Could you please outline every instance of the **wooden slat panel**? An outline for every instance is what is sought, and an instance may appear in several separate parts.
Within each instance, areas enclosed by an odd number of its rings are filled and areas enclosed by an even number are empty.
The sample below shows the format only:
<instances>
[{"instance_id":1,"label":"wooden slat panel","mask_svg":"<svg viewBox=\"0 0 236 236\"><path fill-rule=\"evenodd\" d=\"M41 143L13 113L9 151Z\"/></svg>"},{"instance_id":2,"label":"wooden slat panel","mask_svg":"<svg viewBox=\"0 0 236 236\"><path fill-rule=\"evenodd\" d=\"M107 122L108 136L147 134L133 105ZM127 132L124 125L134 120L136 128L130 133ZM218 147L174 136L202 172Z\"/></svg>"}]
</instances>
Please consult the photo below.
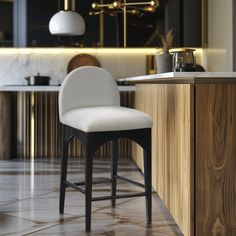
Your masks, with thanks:
<instances>
[{"instance_id":1,"label":"wooden slat panel","mask_svg":"<svg viewBox=\"0 0 236 236\"><path fill-rule=\"evenodd\" d=\"M194 233L194 223L193 219L194 209L194 201L193 197L194 183L194 147L193 138L194 134L193 117L194 110L193 109L193 85L185 84L168 85L160 84L139 84L136 89L135 108L139 109L149 114L153 119L154 124L152 131L152 168L153 174L152 176L153 186L167 206L180 228L186 236L192 236ZM134 149L134 156L138 165L142 168L142 152L140 148Z\"/></svg>"},{"instance_id":2,"label":"wooden slat panel","mask_svg":"<svg viewBox=\"0 0 236 236\"><path fill-rule=\"evenodd\" d=\"M208 235L217 236L236 236L236 85L211 85L196 85L196 197L196 236L203 236Z\"/></svg>"},{"instance_id":3,"label":"wooden slat panel","mask_svg":"<svg viewBox=\"0 0 236 236\"><path fill-rule=\"evenodd\" d=\"M60 154L60 124L58 118L58 92L51 92L47 93L43 92L36 92L33 94L35 102L34 108L35 114L35 125L34 129L35 135L35 156L40 157L58 157ZM18 134L18 143L20 143L20 148L17 149L23 148L24 151L21 155L18 151L18 155L22 157L29 157L31 152L30 147L31 139L30 134L32 130L31 123L32 97L32 93L19 93L20 101L17 106L18 111L21 116L18 120L17 126L18 130L22 130L25 134ZM131 145L130 141L126 140L125 141L119 140L119 157L131 157ZM75 139L70 143L69 154L72 157L83 156L81 145L78 139ZM134 92L121 92L121 106L132 107L134 102ZM96 153L96 157L106 157L110 156L110 142L102 146Z\"/></svg>"}]
</instances>

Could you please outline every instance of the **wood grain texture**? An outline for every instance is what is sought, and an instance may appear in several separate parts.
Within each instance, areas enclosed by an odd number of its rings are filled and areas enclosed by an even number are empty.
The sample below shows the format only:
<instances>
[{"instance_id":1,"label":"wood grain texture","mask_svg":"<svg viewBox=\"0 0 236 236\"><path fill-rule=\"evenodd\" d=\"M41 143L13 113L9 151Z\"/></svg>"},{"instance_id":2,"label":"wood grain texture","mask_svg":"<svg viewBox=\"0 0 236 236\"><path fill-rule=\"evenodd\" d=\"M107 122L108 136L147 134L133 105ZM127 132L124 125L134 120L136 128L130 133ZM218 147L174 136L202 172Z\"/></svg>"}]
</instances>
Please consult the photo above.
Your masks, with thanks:
<instances>
[{"instance_id":1,"label":"wood grain texture","mask_svg":"<svg viewBox=\"0 0 236 236\"><path fill-rule=\"evenodd\" d=\"M196 197L196 236L203 236L210 235L215 236L236 236L236 85L211 85L196 85Z\"/></svg>"},{"instance_id":2,"label":"wood grain texture","mask_svg":"<svg viewBox=\"0 0 236 236\"><path fill-rule=\"evenodd\" d=\"M10 100L11 100L10 94L6 92L2 92L1 94L0 92L0 159L10 159L11 155L11 146L10 148L11 140L11 104Z\"/></svg>"},{"instance_id":3,"label":"wood grain texture","mask_svg":"<svg viewBox=\"0 0 236 236\"><path fill-rule=\"evenodd\" d=\"M185 236L192 236L194 233L194 223L193 219L194 213L194 173L193 169L194 165L194 147L193 139L194 133L193 118L193 85L187 84L138 84L136 88L135 104L135 108L143 111L149 114L153 119L154 125L152 131L152 168L153 174L152 179L154 188L158 193L170 211ZM142 168L142 153L140 148L134 145L133 151L134 157L139 167Z\"/></svg>"}]
</instances>

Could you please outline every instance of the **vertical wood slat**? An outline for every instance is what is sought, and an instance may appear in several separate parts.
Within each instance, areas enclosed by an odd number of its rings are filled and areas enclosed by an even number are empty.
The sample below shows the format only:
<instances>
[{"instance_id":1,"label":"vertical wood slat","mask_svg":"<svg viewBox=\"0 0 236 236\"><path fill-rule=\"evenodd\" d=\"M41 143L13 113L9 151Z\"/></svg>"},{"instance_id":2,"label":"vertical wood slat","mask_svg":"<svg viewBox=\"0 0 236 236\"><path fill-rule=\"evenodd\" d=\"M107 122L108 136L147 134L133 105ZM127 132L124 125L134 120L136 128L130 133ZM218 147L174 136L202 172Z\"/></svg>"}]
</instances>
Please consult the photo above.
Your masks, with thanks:
<instances>
[{"instance_id":1,"label":"vertical wood slat","mask_svg":"<svg viewBox=\"0 0 236 236\"><path fill-rule=\"evenodd\" d=\"M37 105L38 100L38 96L34 95L36 94L34 93L30 95L33 96L34 100L33 113L30 115L34 114L34 129L33 127L34 133L34 155L35 157L38 152L38 131L37 126L38 128L38 106L35 106L36 103ZM32 129L32 124L30 128ZM32 118L31 119L32 121Z\"/></svg>"},{"instance_id":2,"label":"vertical wood slat","mask_svg":"<svg viewBox=\"0 0 236 236\"><path fill-rule=\"evenodd\" d=\"M39 131L39 141L38 145L40 146L40 152L38 154L40 157L43 156L43 139L42 141L43 137L43 125L41 125L41 123L44 117L43 108L43 95L44 94L40 93L37 95L40 97L39 102L39 123L38 127Z\"/></svg>"},{"instance_id":3,"label":"vertical wood slat","mask_svg":"<svg viewBox=\"0 0 236 236\"><path fill-rule=\"evenodd\" d=\"M34 128L33 126L34 132L34 141L35 139L34 146L34 156L36 156L39 151L39 144L38 146L39 140L38 124L39 120L39 106L34 105L36 104L38 104L39 100L39 98L36 93L31 94L31 96L34 96L34 104L33 110L34 116ZM31 124L30 129L32 129L32 125Z\"/></svg>"},{"instance_id":4,"label":"vertical wood slat","mask_svg":"<svg viewBox=\"0 0 236 236\"><path fill-rule=\"evenodd\" d=\"M60 154L60 124L58 118L58 92L35 92L34 94L35 104L34 108L35 116L35 138L35 156L40 157L58 157ZM18 143L20 143L18 150L18 152L21 147L24 150L22 154L18 153L19 156L25 157L29 157L31 152L30 147L30 143L31 139L30 134L31 128L30 124L31 114L30 115L31 107L30 101L31 97L31 94L26 92L23 93L19 93L17 97L20 97L20 104L18 101L17 109L20 113L22 117L17 122L17 129L22 130L23 134L22 135L18 134ZM131 156L131 142L127 140L119 140L119 157L126 157ZM81 145L78 139L74 139L71 143L69 149L69 155L73 157L81 156L83 155ZM121 92L121 106L131 107L134 103L134 92ZM94 154L98 157L106 157L110 156L110 143L106 143Z\"/></svg>"},{"instance_id":5,"label":"vertical wood slat","mask_svg":"<svg viewBox=\"0 0 236 236\"><path fill-rule=\"evenodd\" d=\"M194 111L193 92L193 86L189 84L136 84L135 107L147 113L153 118L152 139L152 181L154 189L156 190L170 211L185 236L190 236L194 235L194 173L194 145L193 141L194 133L194 119L193 115ZM143 152L139 146L133 144L134 150L133 157L140 168L143 169Z\"/></svg>"},{"instance_id":6,"label":"vertical wood slat","mask_svg":"<svg viewBox=\"0 0 236 236\"><path fill-rule=\"evenodd\" d=\"M30 122L31 124L30 119L30 95L29 93L25 93L26 103L26 127L27 127L25 135L27 142L28 145L26 147L26 156L29 157L30 155Z\"/></svg>"},{"instance_id":7,"label":"vertical wood slat","mask_svg":"<svg viewBox=\"0 0 236 236\"><path fill-rule=\"evenodd\" d=\"M1 92L3 93L0 93L0 136L0 159L9 159L11 156L11 145L10 147L11 141L11 123L10 125L11 119L11 108L10 104L11 104L10 100L11 100L10 94L6 92Z\"/></svg>"},{"instance_id":8,"label":"vertical wood slat","mask_svg":"<svg viewBox=\"0 0 236 236\"><path fill-rule=\"evenodd\" d=\"M27 152L27 148L29 148L25 145L23 145L25 141L26 140L27 140L28 129L28 116L27 118L28 113L27 109L28 107L26 101L27 101L26 96L28 94L24 93L18 93L19 96L22 96L22 102L23 103L19 104L19 110L17 114L21 114L22 117L23 115L23 127L21 127L22 131L22 136L20 141L20 145L21 145L23 151L21 157L24 157L28 155ZM23 107L23 114L21 111L21 107ZM17 124L18 127L18 122ZM20 124L22 125L21 122ZM17 120L18 121L18 117Z\"/></svg>"},{"instance_id":9,"label":"vertical wood slat","mask_svg":"<svg viewBox=\"0 0 236 236\"><path fill-rule=\"evenodd\" d=\"M21 139L21 147L22 145L23 152L21 157L24 157L28 155L27 152L27 150L28 146L24 145L23 145L26 141L28 144L27 139L27 135L25 134L28 134L28 128L27 126L28 122L27 118L28 120L28 113L27 108L28 108L26 96L26 93L22 93L22 104L19 104L23 106L21 107L24 107L24 111L23 113L24 117L24 121L22 122L24 122L23 127L26 127L22 129L23 131L23 135ZM20 108L19 109L20 111Z\"/></svg>"},{"instance_id":10,"label":"vertical wood slat","mask_svg":"<svg viewBox=\"0 0 236 236\"><path fill-rule=\"evenodd\" d=\"M18 157L22 157L24 154L24 148L22 144L22 143L24 139L24 133L26 126L25 128L25 123L24 119L27 118L24 116L25 112L25 106L22 104L26 104L24 102L24 94L22 93L17 93L16 96L17 101L16 105L16 109L17 119L16 118L17 125L17 129L16 134L17 142L16 152L18 156ZM19 124L21 125L18 125Z\"/></svg>"},{"instance_id":11,"label":"vertical wood slat","mask_svg":"<svg viewBox=\"0 0 236 236\"><path fill-rule=\"evenodd\" d=\"M196 87L196 197L196 236L203 236L208 235L217 236L236 236L236 84L217 84L203 85L197 84Z\"/></svg>"}]
</instances>

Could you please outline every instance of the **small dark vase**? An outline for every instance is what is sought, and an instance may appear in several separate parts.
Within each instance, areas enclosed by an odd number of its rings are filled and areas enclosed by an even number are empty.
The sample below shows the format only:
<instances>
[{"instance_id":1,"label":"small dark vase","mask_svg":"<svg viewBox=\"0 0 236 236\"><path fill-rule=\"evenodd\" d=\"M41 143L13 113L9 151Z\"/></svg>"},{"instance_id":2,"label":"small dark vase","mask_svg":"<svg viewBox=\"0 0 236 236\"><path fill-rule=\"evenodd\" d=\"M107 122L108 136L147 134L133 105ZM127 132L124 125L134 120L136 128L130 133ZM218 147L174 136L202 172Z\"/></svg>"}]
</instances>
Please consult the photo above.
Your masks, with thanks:
<instances>
[{"instance_id":1,"label":"small dark vase","mask_svg":"<svg viewBox=\"0 0 236 236\"><path fill-rule=\"evenodd\" d=\"M166 53L166 52L156 56L157 68L157 73L161 73L172 72L172 59L173 55L169 53Z\"/></svg>"}]
</instances>

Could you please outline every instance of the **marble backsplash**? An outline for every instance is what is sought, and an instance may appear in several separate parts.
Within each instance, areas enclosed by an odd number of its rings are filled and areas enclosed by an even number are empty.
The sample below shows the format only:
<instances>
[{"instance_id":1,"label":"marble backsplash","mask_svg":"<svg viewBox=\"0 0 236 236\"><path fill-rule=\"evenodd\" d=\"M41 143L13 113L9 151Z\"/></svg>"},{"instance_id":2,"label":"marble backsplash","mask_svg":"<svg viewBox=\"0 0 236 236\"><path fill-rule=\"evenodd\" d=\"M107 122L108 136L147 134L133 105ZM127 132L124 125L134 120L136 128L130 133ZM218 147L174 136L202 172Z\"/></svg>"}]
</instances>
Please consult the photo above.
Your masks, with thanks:
<instances>
[{"instance_id":1,"label":"marble backsplash","mask_svg":"<svg viewBox=\"0 0 236 236\"><path fill-rule=\"evenodd\" d=\"M110 72L115 79L133 76L144 75L146 74L146 55L155 55L160 51L155 48L145 48L123 49L119 48L115 49L97 48L98 49L86 48L76 48L72 49L58 48L15 48L2 48L0 51L0 85L10 84L15 85L28 84L24 77L39 74L45 76L50 76L51 78L50 85L59 84L65 77L67 73L67 65L71 58L76 55L82 53L87 53L96 57L103 68Z\"/></svg>"},{"instance_id":2,"label":"marble backsplash","mask_svg":"<svg viewBox=\"0 0 236 236\"><path fill-rule=\"evenodd\" d=\"M89 50L75 49L30 49L0 49L0 85L11 84L27 84L25 77L27 76L41 74L39 75L50 76L51 80L50 84L59 84L65 77L67 73L67 67L68 63L72 57L80 53L88 53L96 57L100 62L102 67L110 72L115 79L128 76L142 75L146 73L146 56L151 50L144 51L144 50L137 51L135 52L122 50L118 51L117 49L112 51L95 49L94 50L88 49Z\"/></svg>"}]
</instances>

